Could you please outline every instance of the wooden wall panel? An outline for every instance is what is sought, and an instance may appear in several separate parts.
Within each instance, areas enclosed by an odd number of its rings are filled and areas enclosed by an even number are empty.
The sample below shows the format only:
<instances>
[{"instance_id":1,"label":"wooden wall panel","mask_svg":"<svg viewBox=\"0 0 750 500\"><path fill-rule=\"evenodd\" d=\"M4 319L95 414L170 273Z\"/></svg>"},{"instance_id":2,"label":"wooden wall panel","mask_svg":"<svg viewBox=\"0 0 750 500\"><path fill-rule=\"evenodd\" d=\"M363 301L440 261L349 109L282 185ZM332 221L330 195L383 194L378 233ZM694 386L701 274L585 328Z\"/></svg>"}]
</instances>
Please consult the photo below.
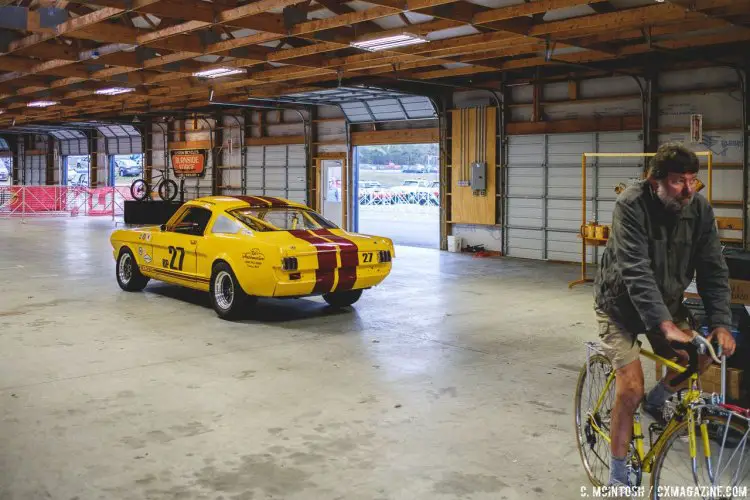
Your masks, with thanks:
<instances>
[{"instance_id":1,"label":"wooden wall panel","mask_svg":"<svg viewBox=\"0 0 750 500\"><path fill-rule=\"evenodd\" d=\"M497 185L496 172L497 123L496 108L475 108L451 110L452 118L452 154L450 198L452 215L450 222L486 225L496 225L496 189ZM470 181L471 177L470 164L478 159L476 144L478 130L477 113L485 113L486 121L484 140L484 153L487 166L486 173L486 192L479 194L474 192L471 187L459 185L462 180Z\"/></svg>"}]
</instances>

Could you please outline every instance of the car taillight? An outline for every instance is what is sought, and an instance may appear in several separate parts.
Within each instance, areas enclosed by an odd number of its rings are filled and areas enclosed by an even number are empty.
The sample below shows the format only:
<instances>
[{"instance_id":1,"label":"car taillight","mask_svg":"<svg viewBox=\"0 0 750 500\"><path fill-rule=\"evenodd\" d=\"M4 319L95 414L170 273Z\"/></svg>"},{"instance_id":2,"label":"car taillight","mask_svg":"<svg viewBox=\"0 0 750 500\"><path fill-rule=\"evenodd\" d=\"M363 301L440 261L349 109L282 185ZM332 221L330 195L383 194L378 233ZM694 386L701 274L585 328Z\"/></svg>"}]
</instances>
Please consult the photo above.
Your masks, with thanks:
<instances>
[{"instance_id":1,"label":"car taillight","mask_svg":"<svg viewBox=\"0 0 750 500\"><path fill-rule=\"evenodd\" d=\"M391 256L391 252L388 250L382 250L378 251L379 261L380 262L382 263L387 262L391 262L392 258Z\"/></svg>"},{"instance_id":2,"label":"car taillight","mask_svg":"<svg viewBox=\"0 0 750 500\"><path fill-rule=\"evenodd\" d=\"M286 257L282 259L282 269L286 271L290 271L297 270L298 268L298 262L296 257Z\"/></svg>"}]
</instances>

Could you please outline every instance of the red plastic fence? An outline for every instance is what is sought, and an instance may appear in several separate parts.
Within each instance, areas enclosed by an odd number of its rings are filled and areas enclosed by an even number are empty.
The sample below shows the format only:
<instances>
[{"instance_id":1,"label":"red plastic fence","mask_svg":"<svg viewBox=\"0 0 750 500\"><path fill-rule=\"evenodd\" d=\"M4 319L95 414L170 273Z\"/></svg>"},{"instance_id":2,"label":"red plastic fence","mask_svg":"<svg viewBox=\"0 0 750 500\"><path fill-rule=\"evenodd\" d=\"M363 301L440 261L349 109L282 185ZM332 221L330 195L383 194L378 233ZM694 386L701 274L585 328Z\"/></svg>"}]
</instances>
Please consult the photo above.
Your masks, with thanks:
<instances>
[{"instance_id":1,"label":"red plastic fence","mask_svg":"<svg viewBox=\"0 0 750 500\"><path fill-rule=\"evenodd\" d=\"M0 186L0 217L26 217L59 215L68 216L109 216L113 217L123 215L124 211L124 202L133 198L128 187L105 187L93 188L61 186Z\"/></svg>"}]
</instances>

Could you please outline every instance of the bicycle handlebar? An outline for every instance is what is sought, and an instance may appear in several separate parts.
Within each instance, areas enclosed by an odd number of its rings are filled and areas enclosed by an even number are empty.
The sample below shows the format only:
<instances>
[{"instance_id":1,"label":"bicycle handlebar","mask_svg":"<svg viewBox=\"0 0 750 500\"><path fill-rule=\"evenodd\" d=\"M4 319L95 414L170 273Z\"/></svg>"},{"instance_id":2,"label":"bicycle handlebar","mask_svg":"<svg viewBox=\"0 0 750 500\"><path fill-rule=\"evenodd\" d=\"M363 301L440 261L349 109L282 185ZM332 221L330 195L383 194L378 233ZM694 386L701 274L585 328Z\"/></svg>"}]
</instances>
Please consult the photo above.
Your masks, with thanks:
<instances>
[{"instance_id":1,"label":"bicycle handlebar","mask_svg":"<svg viewBox=\"0 0 750 500\"><path fill-rule=\"evenodd\" d=\"M670 382L670 386L676 386L683 382L699 370L698 356L708 354L715 363L722 364L722 360L718 358L721 354L721 346L719 346L719 356L709 341L693 330L693 338L689 343L677 342L670 342L673 348L686 351L689 357L687 370L676 377Z\"/></svg>"}]
</instances>

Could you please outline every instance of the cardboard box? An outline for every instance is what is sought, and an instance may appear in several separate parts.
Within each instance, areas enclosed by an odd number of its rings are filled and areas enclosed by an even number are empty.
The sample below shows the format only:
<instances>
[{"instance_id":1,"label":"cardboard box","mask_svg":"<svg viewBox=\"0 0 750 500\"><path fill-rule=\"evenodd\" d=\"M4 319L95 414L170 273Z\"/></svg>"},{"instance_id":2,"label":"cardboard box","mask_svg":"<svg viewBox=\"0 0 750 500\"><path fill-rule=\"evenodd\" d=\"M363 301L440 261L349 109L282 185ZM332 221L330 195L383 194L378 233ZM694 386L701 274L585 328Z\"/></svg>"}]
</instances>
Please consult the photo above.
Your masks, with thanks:
<instances>
[{"instance_id":1,"label":"cardboard box","mask_svg":"<svg viewBox=\"0 0 750 500\"><path fill-rule=\"evenodd\" d=\"M701 387L703 391L709 393L714 392L721 393L721 368L715 364L710 366L699 378ZM743 378L743 370L732 368L727 368L726 383L726 398L734 400L739 400L741 395L742 382ZM655 362L656 367L655 380L658 381L662 378L662 364Z\"/></svg>"},{"instance_id":2,"label":"cardboard box","mask_svg":"<svg viewBox=\"0 0 750 500\"><path fill-rule=\"evenodd\" d=\"M731 279L729 281L731 292L731 302L735 304L750 305L750 281ZM695 281L692 281L683 295L687 298L700 298Z\"/></svg>"}]
</instances>

